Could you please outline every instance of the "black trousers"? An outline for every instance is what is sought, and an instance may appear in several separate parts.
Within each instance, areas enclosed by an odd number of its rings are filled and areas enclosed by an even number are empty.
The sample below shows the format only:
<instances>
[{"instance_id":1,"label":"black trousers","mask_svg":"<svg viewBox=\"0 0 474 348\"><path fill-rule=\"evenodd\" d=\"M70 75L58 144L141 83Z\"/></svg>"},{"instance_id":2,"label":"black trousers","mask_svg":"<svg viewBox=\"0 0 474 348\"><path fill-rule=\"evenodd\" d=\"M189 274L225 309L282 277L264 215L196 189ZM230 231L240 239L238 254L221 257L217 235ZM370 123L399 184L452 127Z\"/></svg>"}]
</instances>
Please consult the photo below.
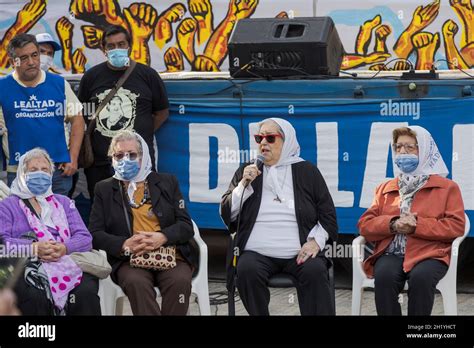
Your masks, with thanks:
<instances>
[{"instance_id":1,"label":"black trousers","mask_svg":"<svg viewBox=\"0 0 474 348\"><path fill-rule=\"evenodd\" d=\"M66 311L66 315L101 315L100 300L98 294L99 285L98 278L88 273L83 273L82 279L80 285L75 288L69 293ZM45 292L30 285L25 282L24 277L20 277L14 289L17 297L17 305L22 315L51 315L53 312L53 304L47 298Z\"/></svg>"},{"instance_id":2,"label":"black trousers","mask_svg":"<svg viewBox=\"0 0 474 348\"><path fill-rule=\"evenodd\" d=\"M99 182L108 178L114 175L114 170L110 164L106 164L99 166L93 165L93 166L84 170L85 175L87 179L87 183L89 195L92 204L94 197L94 193L95 185Z\"/></svg>"},{"instance_id":3,"label":"black trousers","mask_svg":"<svg viewBox=\"0 0 474 348\"><path fill-rule=\"evenodd\" d=\"M79 179L79 172L76 172L72 177L72 185L71 189L68 194L68 197L71 198L72 198L77 185L77 183Z\"/></svg>"},{"instance_id":4,"label":"black trousers","mask_svg":"<svg viewBox=\"0 0 474 348\"><path fill-rule=\"evenodd\" d=\"M401 315L401 307L398 301L398 297L404 286L406 280L408 283L408 315L431 315L434 299L436 287L440 279L442 279L447 272L448 266L439 260L429 259L422 261L415 265L410 272L406 273L403 270L403 258L393 255L382 255L377 260L374 267L375 291L375 296L376 308L378 315Z\"/></svg>"},{"instance_id":5,"label":"black trousers","mask_svg":"<svg viewBox=\"0 0 474 348\"><path fill-rule=\"evenodd\" d=\"M267 285L270 277L275 274L280 273L287 273L293 275L297 281L296 287L301 315L334 315L332 302L328 268L328 261L322 257L311 258L301 265L297 265L296 258L290 259L283 259L271 258L252 251L244 251L238 260L237 269L237 286L240 297L247 311L251 315L269 315L270 292Z\"/></svg>"}]
</instances>

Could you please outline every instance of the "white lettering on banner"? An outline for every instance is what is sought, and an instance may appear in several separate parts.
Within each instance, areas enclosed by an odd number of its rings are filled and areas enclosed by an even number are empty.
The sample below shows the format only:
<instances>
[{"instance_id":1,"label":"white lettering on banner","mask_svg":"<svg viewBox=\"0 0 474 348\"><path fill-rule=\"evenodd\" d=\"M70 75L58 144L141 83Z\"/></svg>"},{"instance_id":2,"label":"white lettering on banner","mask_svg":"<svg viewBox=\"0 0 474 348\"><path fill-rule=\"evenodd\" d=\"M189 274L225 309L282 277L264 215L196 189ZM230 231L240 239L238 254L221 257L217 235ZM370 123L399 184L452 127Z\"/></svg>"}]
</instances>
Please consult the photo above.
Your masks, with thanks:
<instances>
[{"instance_id":1,"label":"white lettering on banner","mask_svg":"<svg viewBox=\"0 0 474 348\"><path fill-rule=\"evenodd\" d=\"M452 172L452 178L459 186L462 193L464 204L466 210L474 210L474 187L473 183L474 163L474 125L470 124L468 125L455 125L453 128L453 149Z\"/></svg>"},{"instance_id":2,"label":"white lettering on banner","mask_svg":"<svg viewBox=\"0 0 474 348\"><path fill-rule=\"evenodd\" d=\"M341 207L353 207L354 203L354 193L349 191L339 191L338 186L339 179L338 168L339 164L338 155L339 150L338 141L338 122L322 122L320 123L315 123L317 147L317 166L324 178L336 206Z\"/></svg>"},{"instance_id":3,"label":"white lettering on banner","mask_svg":"<svg viewBox=\"0 0 474 348\"><path fill-rule=\"evenodd\" d=\"M374 197L375 190L377 186L391 178L386 177L386 173L388 156L387 155L390 150L390 145L392 137L392 133L393 129L409 125L405 122L395 123L386 123L376 122L372 124L369 140L366 163L359 206L362 208L369 208Z\"/></svg>"},{"instance_id":4,"label":"white lettering on banner","mask_svg":"<svg viewBox=\"0 0 474 348\"><path fill-rule=\"evenodd\" d=\"M217 174L217 186L212 189L209 188L210 184L209 165L210 158L209 147L209 137L216 137L218 142L218 150L229 149L233 149L238 152L239 150L239 138L234 128L227 124L205 123L189 123L189 130L190 165L189 170L189 200L193 202L208 203L216 203L220 202L222 194L226 191L231 180L235 172L239 167L240 161L224 163L218 163Z\"/></svg>"},{"instance_id":5,"label":"white lettering on banner","mask_svg":"<svg viewBox=\"0 0 474 348\"><path fill-rule=\"evenodd\" d=\"M222 195L226 191L234 173L242 162L242 152L239 146L239 134L234 128L227 124L208 123L204 124L190 123L189 128L190 161L189 174L189 198L190 202L211 203L219 203ZM354 207L366 208L370 207L377 186L390 179L386 173L393 128L408 126L408 122L398 122L394 123L378 122L372 124L368 141L365 169L363 178L354 177L353 179L362 185L359 204L354 202L354 192L346 191L339 191L338 122L315 123L317 147L317 165L325 179L336 207ZM466 210L474 210L474 186L472 182L472 174L474 170L474 125L470 124L454 125L453 131L452 179L459 184ZM217 161L217 187L210 189L210 179L209 166L211 155L209 151L209 137L216 137L218 141L218 154L235 153L235 160ZM258 152L258 145L254 140L253 135L258 133L258 123L249 123L249 154L254 154ZM444 158L447 163L449 158Z\"/></svg>"}]
</instances>

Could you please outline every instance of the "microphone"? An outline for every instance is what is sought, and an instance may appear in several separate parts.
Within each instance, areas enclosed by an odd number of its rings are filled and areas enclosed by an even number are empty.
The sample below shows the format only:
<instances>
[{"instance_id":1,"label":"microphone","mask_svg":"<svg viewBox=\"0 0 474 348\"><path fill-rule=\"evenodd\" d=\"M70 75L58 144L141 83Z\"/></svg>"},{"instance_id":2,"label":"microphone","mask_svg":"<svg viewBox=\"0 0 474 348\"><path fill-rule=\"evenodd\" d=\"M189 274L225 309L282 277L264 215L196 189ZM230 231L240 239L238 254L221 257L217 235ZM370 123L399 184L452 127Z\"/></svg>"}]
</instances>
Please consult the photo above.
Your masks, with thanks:
<instances>
[{"instance_id":1,"label":"microphone","mask_svg":"<svg viewBox=\"0 0 474 348\"><path fill-rule=\"evenodd\" d=\"M255 164L259 170L263 166L265 158L264 156L260 154L253 160L253 164ZM245 188L250 184L250 180L247 179L245 182L244 187Z\"/></svg>"},{"instance_id":2,"label":"microphone","mask_svg":"<svg viewBox=\"0 0 474 348\"><path fill-rule=\"evenodd\" d=\"M265 158L264 156L260 154L260 155L257 156L255 160L254 158L254 163L259 169L263 166Z\"/></svg>"}]
</instances>

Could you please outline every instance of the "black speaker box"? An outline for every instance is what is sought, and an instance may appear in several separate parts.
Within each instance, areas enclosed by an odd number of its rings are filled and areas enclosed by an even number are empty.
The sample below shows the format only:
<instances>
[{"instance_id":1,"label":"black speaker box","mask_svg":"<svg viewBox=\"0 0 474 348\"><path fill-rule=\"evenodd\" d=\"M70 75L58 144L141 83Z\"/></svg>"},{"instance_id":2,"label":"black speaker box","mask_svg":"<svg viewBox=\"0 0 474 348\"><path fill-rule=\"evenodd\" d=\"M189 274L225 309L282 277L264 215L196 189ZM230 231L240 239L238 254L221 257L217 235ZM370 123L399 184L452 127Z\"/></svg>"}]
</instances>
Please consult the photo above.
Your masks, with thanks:
<instances>
[{"instance_id":1,"label":"black speaker box","mask_svg":"<svg viewBox=\"0 0 474 348\"><path fill-rule=\"evenodd\" d=\"M304 17L291 19L267 18L245 19L238 21L228 43L229 53L229 68L232 77L278 77L324 75L338 76L344 53L344 49L334 24L330 17Z\"/></svg>"}]
</instances>

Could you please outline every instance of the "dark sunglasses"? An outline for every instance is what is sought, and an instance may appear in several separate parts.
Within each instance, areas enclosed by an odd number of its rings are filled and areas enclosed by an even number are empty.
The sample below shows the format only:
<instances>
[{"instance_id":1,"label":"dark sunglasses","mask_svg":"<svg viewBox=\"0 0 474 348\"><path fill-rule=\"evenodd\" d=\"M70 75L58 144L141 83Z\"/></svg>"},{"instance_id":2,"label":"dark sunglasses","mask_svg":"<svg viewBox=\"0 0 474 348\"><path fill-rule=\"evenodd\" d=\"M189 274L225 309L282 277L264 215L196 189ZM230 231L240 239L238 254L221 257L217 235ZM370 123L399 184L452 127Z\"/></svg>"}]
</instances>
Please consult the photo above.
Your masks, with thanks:
<instances>
[{"instance_id":1,"label":"dark sunglasses","mask_svg":"<svg viewBox=\"0 0 474 348\"><path fill-rule=\"evenodd\" d=\"M268 143L272 144L276 141L276 137L282 137L282 135L280 134L269 134L265 135L261 134L256 134L255 136L254 134L255 141L259 144L264 140L262 139L266 139Z\"/></svg>"},{"instance_id":2,"label":"dark sunglasses","mask_svg":"<svg viewBox=\"0 0 474 348\"><path fill-rule=\"evenodd\" d=\"M122 153L121 152L119 153L113 154L113 158L118 161L122 160L125 156L128 156L129 159L133 161L137 159L138 157L138 153L134 152L130 152Z\"/></svg>"}]
</instances>

